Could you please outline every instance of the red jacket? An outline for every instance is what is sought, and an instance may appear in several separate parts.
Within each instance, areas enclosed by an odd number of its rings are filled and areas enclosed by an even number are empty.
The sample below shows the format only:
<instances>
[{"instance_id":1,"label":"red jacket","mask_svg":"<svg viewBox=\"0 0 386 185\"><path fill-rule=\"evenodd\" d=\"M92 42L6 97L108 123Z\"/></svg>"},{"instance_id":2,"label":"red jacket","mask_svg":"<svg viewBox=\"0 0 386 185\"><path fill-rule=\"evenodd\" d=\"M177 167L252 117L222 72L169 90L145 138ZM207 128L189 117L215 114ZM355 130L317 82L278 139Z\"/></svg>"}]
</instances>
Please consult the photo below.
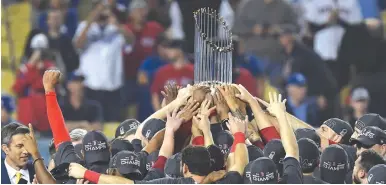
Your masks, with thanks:
<instances>
[{"instance_id":1,"label":"red jacket","mask_svg":"<svg viewBox=\"0 0 386 185\"><path fill-rule=\"evenodd\" d=\"M45 131L50 128L47 117L46 111L45 100L45 96L43 84L42 80L44 71L55 66L51 61L44 61L42 66L40 69L35 66L28 63L21 66L17 73L16 80L12 88L14 92L18 97L17 110L17 120L21 123L26 125L30 122L38 131Z\"/></svg>"}]
</instances>

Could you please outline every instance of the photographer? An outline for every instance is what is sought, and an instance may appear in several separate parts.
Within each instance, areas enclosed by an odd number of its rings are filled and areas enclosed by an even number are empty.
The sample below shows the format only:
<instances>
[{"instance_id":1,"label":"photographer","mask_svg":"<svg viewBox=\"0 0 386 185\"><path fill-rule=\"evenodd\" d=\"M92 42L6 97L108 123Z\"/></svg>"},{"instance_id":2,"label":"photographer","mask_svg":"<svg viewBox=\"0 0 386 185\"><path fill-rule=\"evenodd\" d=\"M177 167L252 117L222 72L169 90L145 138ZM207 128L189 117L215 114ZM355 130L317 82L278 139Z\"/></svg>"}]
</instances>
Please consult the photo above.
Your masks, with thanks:
<instances>
[{"instance_id":1,"label":"photographer","mask_svg":"<svg viewBox=\"0 0 386 185\"><path fill-rule=\"evenodd\" d=\"M122 24L121 26L112 10L112 4L107 3L107 0L96 4L86 20L81 22L79 25L74 38L74 46L80 51L80 64L79 71L85 76L86 96L89 98L100 102L104 110L103 114L106 121L118 121L119 119L120 106L120 89L122 85L122 56L121 52L123 47L127 41L131 40L131 35Z\"/></svg>"}]
</instances>

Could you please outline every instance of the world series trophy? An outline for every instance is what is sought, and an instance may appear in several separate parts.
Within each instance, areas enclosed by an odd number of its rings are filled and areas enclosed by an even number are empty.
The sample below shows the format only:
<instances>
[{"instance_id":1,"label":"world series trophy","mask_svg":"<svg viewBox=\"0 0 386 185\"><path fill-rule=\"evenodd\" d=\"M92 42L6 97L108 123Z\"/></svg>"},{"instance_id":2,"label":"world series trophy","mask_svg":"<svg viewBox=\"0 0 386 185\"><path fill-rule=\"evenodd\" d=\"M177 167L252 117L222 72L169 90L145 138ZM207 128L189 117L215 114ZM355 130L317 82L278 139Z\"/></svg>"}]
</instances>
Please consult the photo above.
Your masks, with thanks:
<instances>
[{"instance_id":1,"label":"world series trophy","mask_svg":"<svg viewBox=\"0 0 386 185\"><path fill-rule=\"evenodd\" d=\"M195 59L194 66L194 82L195 86L203 87L207 87L205 91L214 92L216 86L220 85L231 84L232 82L232 52L233 48L231 31L224 19L218 15L217 11L209 8L201 8L193 13L195 21L195 42L194 55ZM200 96L194 99L202 100L207 92L198 92L193 94L193 96Z\"/></svg>"}]
</instances>

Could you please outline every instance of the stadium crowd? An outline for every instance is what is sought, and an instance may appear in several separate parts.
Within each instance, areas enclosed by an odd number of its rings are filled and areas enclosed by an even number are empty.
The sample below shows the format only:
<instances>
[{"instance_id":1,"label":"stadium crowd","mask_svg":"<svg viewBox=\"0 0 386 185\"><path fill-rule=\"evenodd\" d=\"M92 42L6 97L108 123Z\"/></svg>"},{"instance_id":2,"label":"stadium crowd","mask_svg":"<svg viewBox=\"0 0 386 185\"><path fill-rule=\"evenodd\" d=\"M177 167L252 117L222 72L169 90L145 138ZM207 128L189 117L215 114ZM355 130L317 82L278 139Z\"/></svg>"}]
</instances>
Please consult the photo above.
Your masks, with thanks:
<instances>
[{"instance_id":1,"label":"stadium crowd","mask_svg":"<svg viewBox=\"0 0 386 185\"><path fill-rule=\"evenodd\" d=\"M2 151L1 172L1 184L89 184L115 184L138 183L165 184L217 183L232 184L253 183L318 184L331 183L386 184L386 90L386 70L386 43L381 12L386 12L386 2L381 0L166 0L33 0L27 4L34 10L33 27L25 41L24 52L12 86L8 92L2 89L1 130ZM213 8L225 20L233 32L232 84L210 87L194 84L194 26L193 11L203 7ZM22 0L1 1L4 6L26 2ZM83 11L85 5L91 10Z\"/></svg>"}]
</instances>

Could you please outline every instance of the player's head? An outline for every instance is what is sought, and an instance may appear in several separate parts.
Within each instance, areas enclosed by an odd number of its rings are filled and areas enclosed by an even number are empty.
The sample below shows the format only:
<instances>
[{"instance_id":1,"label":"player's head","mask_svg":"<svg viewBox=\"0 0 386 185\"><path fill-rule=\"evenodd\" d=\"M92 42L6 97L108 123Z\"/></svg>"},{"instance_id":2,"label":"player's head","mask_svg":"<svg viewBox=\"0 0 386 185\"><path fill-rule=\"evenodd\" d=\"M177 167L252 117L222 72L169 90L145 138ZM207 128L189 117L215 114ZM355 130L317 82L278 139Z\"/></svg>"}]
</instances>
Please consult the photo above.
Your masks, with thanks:
<instances>
[{"instance_id":1,"label":"player's head","mask_svg":"<svg viewBox=\"0 0 386 185\"><path fill-rule=\"evenodd\" d=\"M188 177L193 175L200 176L206 176L210 173L211 165L210 153L209 152L205 147L197 146L189 146L183 150L182 151L181 162L182 160L182 173L184 177Z\"/></svg>"},{"instance_id":2,"label":"player's head","mask_svg":"<svg viewBox=\"0 0 386 185\"><path fill-rule=\"evenodd\" d=\"M23 142L23 140L25 136L25 134L29 133L29 129L25 126L17 123L10 123L2 128L1 133L1 138L2 150L6 155L6 159L8 163L13 163L9 165L11 165L16 166L20 168L24 168L28 161L29 154L25 148Z\"/></svg>"},{"instance_id":3,"label":"player's head","mask_svg":"<svg viewBox=\"0 0 386 185\"><path fill-rule=\"evenodd\" d=\"M382 157L373 150L369 149L371 150L362 151L364 152L360 153L356 161L355 160L355 164L352 175L353 182L355 182L357 184L361 184L365 182L367 182L368 173L370 169L374 166L378 164L385 164L385 162Z\"/></svg>"}]
</instances>

